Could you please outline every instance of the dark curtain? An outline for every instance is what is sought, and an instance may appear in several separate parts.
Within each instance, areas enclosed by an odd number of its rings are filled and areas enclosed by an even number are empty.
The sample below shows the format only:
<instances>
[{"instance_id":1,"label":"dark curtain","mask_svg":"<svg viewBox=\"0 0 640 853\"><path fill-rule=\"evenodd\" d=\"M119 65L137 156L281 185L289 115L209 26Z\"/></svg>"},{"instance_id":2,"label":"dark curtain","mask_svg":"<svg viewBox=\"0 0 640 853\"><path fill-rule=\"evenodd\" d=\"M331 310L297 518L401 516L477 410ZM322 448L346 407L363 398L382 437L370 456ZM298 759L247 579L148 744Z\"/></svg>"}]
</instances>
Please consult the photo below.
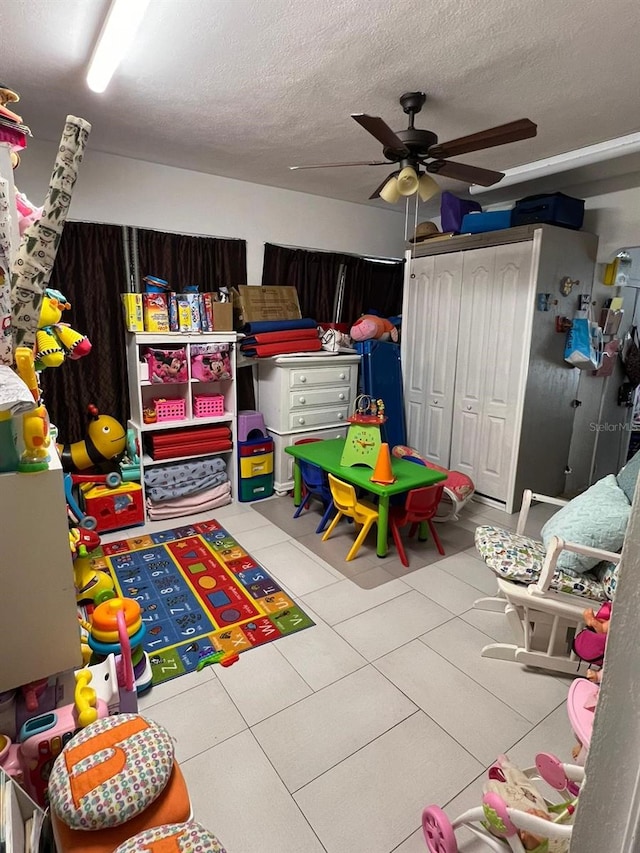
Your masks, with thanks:
<instances>
[{"instance_id":1,"label":"dark curtain","mask_svg":"<svg viewBox=\"0 0 640 853\"><path fill-rule=\"evenodd\" d=\"M380 263L355 256L329 252L322 252L287 248L267 243L265 247L262 285L287 285L296 287L303 317L313 317L320 322L332 321L341 265L345 266L345 283L341 322L351 324L363 313L373 310L384 316L393 316L401 313L402 307L404 264L400 262L394 263Z\"/></svg>"},{"instance_id":2,"label":"dark curtain","mask_svg":"<svg viewBox=\"0 0 640 853\"><path fill-rule=\"evenodd\" d=\"M363 258L350 258L346 277L342 316L348 322L353 322L364 313L376 312L384 317L399 315L402 310L404 262L390 263L377 262Z\"/></svg>"},{"instance_id":3,"label":"dark curtain","mask_svg":"<svg viewBox=\"0 0 640 853\"><path fill-rule=\"evenodd\" d=\"M224 239L176 234L136 228L137 234L139 270L141 279L148 274L157 276L168 281L173 291L181 292L185 285L200 284L200 292L216 291L222 286L230 287L247 284L246 241L237 239Z\"/></svg>"},{"instance_id":4,"label":"dark curtain","mask_svg":"<svg viewBox=\"0 0 640 853\"><path fill-rule=\"evenodd\" d=\"M266 243L265 247L263 267L262 285L294 286L298 293L302 316L312 318L320 322L328 322L332 320L339 275L341 265L346 263L347 257L338 253L309 251L301 249L293 249Z\"/></svg>"},{"instance_id":5,"label":"dark curtain","mask_svg":"<svg viewBox=\"0 0 640 853\"><path fill-rule=\"evenodd\" d=\"M66 222L49 285L66 296L72 308L63 313L62 320L90 339L93 348L87 356L75 361L68 359L58 368L45 369L41 375L44 400L52 422L57 425L61 442L72 442L85 437L87 422L86 411L88 403L95 403L101 412L112 416L125 426L129 415L125 336L120 294L126 290L128 278L124 256L122 230L120 226L72 222Z\"/></svg>"}]
</instances>

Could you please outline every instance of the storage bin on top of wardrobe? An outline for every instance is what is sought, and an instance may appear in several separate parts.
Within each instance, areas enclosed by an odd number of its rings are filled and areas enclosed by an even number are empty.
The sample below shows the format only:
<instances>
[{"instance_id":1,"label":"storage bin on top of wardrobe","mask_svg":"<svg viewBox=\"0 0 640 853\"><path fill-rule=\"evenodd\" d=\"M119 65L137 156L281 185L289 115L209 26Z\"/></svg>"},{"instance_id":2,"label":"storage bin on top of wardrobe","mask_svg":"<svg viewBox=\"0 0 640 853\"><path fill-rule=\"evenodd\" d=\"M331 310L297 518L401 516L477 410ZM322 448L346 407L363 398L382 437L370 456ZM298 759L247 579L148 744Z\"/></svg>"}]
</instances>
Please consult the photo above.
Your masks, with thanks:
<instances>
[{"instance_id":1,"label":"storage bin on top of wardrobe","mask_svg":"<svg viewBox=\"0 0 640 853\"><path fill-rule=\"evenodd\" d=\"M523 488L554 496L563 492L569 455L580 371L567 365L563 358L565 334L556 332L555 316L573 317L581 294L591 294L597 246L597 236L546 225L520 227L492 233L454 237L450 241L419 244L408 257L404 291L402 353L408 443L437 464L469 474L476 486L476 492L512 513L519 508ZM568 296L561 294L560 283L564 277L579 281ZM549 294L548 310L539 310L539 294Z\"/></svg>"}]
</instances>

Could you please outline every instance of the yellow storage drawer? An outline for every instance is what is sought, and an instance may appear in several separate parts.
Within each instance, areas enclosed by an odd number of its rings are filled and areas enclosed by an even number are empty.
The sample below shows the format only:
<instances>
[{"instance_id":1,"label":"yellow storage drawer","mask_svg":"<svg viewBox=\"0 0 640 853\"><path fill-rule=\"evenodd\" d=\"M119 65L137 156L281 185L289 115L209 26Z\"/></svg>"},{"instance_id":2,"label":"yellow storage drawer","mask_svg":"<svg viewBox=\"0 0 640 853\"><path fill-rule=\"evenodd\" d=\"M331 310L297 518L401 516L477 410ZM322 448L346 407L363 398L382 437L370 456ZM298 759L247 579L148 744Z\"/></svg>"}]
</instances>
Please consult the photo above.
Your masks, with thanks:
<instances>
[{"instance_id":1,"label":"yellow storage drawer","mask_svg":"<svg viewBox=\"0 0 640 853\"><path fill-rule=\"evenodd\" d=\"M240 459L240 475L242 479L251 478L268 474L273 473L273 452L249 457L244 457Z\"/></svg>"}]
</instances>

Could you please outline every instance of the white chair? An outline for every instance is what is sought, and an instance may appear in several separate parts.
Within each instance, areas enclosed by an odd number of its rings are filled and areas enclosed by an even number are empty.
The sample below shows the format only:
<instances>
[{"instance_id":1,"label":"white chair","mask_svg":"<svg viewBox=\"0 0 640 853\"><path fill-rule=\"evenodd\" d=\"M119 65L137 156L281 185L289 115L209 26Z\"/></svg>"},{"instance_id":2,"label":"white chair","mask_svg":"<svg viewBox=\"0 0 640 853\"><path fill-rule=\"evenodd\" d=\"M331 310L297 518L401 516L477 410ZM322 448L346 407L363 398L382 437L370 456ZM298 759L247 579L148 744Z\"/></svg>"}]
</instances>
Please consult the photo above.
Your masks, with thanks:
<instances>
[{"instance_id":1,"label":"white chair","mask_svg":"<svg viewBox=\"0 0 640 853\"><path fill-rule=\"evenodd\" d=\"M587 665L582 663L572 650L574 635L584 627L583 610L611 597L615 586L620 554L561 540L554 536L546 549L540 541L523 535L532 500L561 507L569 501L525 491L515 532L488 526L476 528L476 546L482 558L498 577L497 596L481 598L474 603L476 609L504 612L514 634L514 643L492 643L482 649L482 657L519 662L526 665L574 675L587 669ZM570 551L612 564L600 577L592 573L576 576L557 568L557 561L561 551Z\"/></svg>"}]
</instances>

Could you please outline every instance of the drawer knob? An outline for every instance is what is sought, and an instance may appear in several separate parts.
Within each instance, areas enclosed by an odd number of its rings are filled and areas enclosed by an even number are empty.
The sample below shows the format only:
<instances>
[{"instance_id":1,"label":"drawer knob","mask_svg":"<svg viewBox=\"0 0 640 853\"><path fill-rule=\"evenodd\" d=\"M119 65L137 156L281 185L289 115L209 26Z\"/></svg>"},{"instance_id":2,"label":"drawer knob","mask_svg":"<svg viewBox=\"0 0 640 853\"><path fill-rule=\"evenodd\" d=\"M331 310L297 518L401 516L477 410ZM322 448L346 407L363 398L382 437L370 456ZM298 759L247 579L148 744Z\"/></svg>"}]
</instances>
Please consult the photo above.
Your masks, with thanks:
<instances>
[{"instance_id":1,"label":"drawer knob","mask_svg":"<svg viewBox=\"0 0 640 853\"><path fill-rule=\"evenodd\" d=\"M302 383L306 383L307 380L305 375L301 375L300 378L300 382Z\"/></svg>"},{"instance_id":2,"label":"drawer knob","mask_svg":"<svg viewBox=\"0 0 640 853\"><path fill-rule=\"evenodd\" d=\"M342 420L344 417L344 415L341 411L339 414L338 412L337 418L338 420Z\"/></svg>"},{"instance_id":3,"label":"drawer knob","mask_svg":"<svg viewBox=\"0 0 640 853\"><path fill-rule=\"evenodd\" d=\"M302 405L303 404L306 402L306 398L304 397L299 397L299 401Z\"/></svg>"},{"instance_id":4,"label":"drawer knob","mask_svg":"<svg viewBox=\"0 0 640 853\"><path fill-rule=\"evenodd\" d=\"M468 405L467 408L468 411L471 411L472 410L472 406L470 405Z\"/></svg>"},{"instance_id":5,"label":"drawer knob","mask_svg":"<svg viewBox=\"0 0 640 853\"><path fill-rule=\"evenodd\" d=\"M340 373L339 376L340 379L343 380L346 378L346 377L344 373Z\"/></svg>"},{"instance_id":6,"label":"drawer knob","mask_svg":"<svg viewBox=\"0 0 640 853\"><path fill-rule=\"evenodd\" d=\"M345 399L345 395L342 393L341 393L338 395L340 400L344 400Z\"/></svg>"},{"instance_id":7,"label":"drawer knob","mask_svg":"<svg viewBox=\"0 0 640 853\"><path fill-rule=\"evenodd\" d=\"M300 424L304 424L305 423L305 419L301 417L298 420Z\"/></svg>"}]
</instances>

